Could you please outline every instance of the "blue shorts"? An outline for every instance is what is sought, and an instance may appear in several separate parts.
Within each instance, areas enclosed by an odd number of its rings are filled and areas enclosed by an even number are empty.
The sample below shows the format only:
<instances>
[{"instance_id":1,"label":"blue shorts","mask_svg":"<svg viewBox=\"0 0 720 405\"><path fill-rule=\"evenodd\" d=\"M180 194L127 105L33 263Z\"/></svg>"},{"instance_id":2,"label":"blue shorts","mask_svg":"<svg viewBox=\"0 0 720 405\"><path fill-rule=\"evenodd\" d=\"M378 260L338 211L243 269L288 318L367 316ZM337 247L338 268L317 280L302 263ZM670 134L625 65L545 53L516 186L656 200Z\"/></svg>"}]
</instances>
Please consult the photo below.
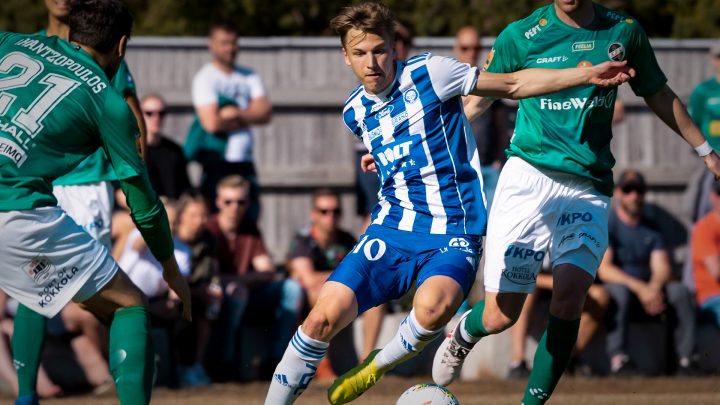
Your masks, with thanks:
<instances>
[{"instance_id":1,"label":"blue shorts","mask_svg":"<svg viewBox=\"0 0 720 405\"><path fill-rule=\"evenodd\" d=\"M391 229L380 225L371 225L351 252L346 256L328 279L346 285L354 291L358 304L358 315L373 307L400 297L410 289L415 279L417 287L430 277L440 275L451 277L460 285L466 296L474 282L481 249L481 245L477 236L423 234Z\"/></svg>"}]
</instances>

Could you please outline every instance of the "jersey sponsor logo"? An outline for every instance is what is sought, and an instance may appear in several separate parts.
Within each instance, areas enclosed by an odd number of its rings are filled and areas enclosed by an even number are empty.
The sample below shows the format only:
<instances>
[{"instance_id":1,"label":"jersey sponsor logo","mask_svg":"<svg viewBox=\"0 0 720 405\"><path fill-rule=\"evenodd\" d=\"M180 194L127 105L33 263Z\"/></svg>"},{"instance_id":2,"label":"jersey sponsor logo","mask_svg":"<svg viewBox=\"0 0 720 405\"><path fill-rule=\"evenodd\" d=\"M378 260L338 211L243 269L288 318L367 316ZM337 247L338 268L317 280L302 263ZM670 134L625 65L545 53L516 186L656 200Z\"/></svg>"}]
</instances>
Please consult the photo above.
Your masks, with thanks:
<instances>
[{"instance_id":1,"label":"jersey sponsor logo","mask_svg":"<svg viewBox=\"0 0 720 405\"><path fill-rule=\"evenodd\" d=\"M580 62L577 65L577 67L588 67L592 66L592 63L588 61L585 60Z\"/></svg>"},{"instance_id":2,"label":"jersey sponsor logo","mask_svg":"<svg viewBox=\"0 0 720 405\"><path fill-rule=\"evenodd\" d=\"M536 62L538 64L554 63L559 62L564 62L568 60L568 59L569 58L564 55L560 56L550 57L542 57L537 59Z\"/></svg>"},{"instance_id":3,"label":"jersey sponsor logo","mask_svg":"<svg viewBox=\"0 0 720 405\"><path fill-rule=\"evenodd\" d=\"M502 277L515 284L522 285L529 285L535 283L536 279L536 276L533 270L526 266L514 266L508 269L503 269L501 273Z\"/></svg>"},{"instance_id":4,"label":"jersey sponsor logo","mask_svg":"<svg viewBox=\"0 0 720 405\"><path fill-rule=\"evenodd\" d=\"M48 280L54 269L54 265L50 262L48 258L44 256L37 256L23 266L24 271L35 283L39 285L44 283Z\"/></svg>"},{"instance_id":5,"label":"jersey sponsor logo","mask_svg":"<svg viewBox=\"0 0 720 405\"><path fill-rule=\"evenodd\" d=\"M561 226L567 225L574 224L579 221L586 222L592 222L593 218L592 214L588 212L574 212L570 213L566 213L562 214L558 220L558 225Z\"/></svg>"},{"instance_id":6,"label":"jersey sponsor logo","mask_svg":"<svg viewBox=\"0 0 720 405\"><path fill-rule=\"evenodd\" d=\"M377 158L384 167L406 156L410 155L410 148L413 142L414 141L406 141L386 148L385 150L380 151L376 153Z\"/></svg>"},{"instance_id":7,"label":"jersey sponsor logo","mask_svg":"<svg viewBox=\"0 0 720 405\"><path fill-rule=\"evenodd\" d=\"M539 22L538 24L537 24L527 31L524 33L526 39L529 39L533 37L542 30L542 27Z\"/></svg>"},{"instance_id":8,"label":"jersey sponsor logo","mask_svg":"<svg viewBox=\"0 0 720 405\"><path fill-rule=\"evenodd\" d=\"M17 144L10 140L4 139L0 139L0 156L4 156L12 160L19 169L26 160L27 156L23 149L18 146Z\"/></svg>"},{"instance_id":9,"label":"jersey sponsor logo","mask_svg":"<svg viewBox=\"0 0 720 405\"><path fill-rule=\"evenodd\" d=\"M706 104L709 106L720 104L720 97L711 97L707 99Z\"/></svg>"},{"instance_id":10,"label":"jersey sponsor logo","mask_svg":"<svg viewBox=\"0 0 720 405\"><path fill-rule=\"evenodd\" d=\"M488 55L488 56L484 65L483 66L483 70L487 70L492 62L495 52L494 48L492 48Z\"/></svg>"},{"instance_id":11,"label":"jersey sponsor logo","mask_svg":"<svg viewBox=\"0 0 720 405\"><path fill-rule=\"evenodd\" d=\"M449 246L455 248L464 248L470 246L470 242L468 241L464 238L451 238L449 242Z\"/></svg>"},{"instance_id":12,"label":"jersey sponsor logo","mask_svg":"<svg viewBox=\"0 0 720 405\"><path fill-rule=\"evenodd\" d=\"M40 297L40 301L38 301L38 307L44 308L52 303L57 295L61 292L80 270L76 267L72 267L71 269L64 268L56 273L56 278L52 279L39 295Z\"/></svg>"},{"instance_id":13,"label":"jersey sponsor logo","mask_svg":"<svg viewBox=\"0 0 720 405\"><path fill-rule=\"evenodd\" d=\"M391 114L394 109L394 106L392 105L388 105L387 107L379 111L376 116L376 119L379 120Z\"/></svg>"},{"instance_id":14,"label":"jersey sponsor logo","mask_svg":"<svg viewBox=\"0 0 720 405\"><path fill-rule=\"evenodd\" d=\"M509 245L505 253L505 257L519 258L525 260L531 258L538 262L542 262L545 256L545 251L537 251L529 248L525 248L513 245Z\"/></svg>"},{"instance_id":15,"label":"jersey sponsor logo","mask_svg":"<svg viewBox=\"0 0 720 405\"><path fill-rule=\"evenodd\" d=\"M417 90L413 88L412 88L403 93L403 98L406 103L411 104L415 103L419 98L419 95Z\"/></svg>"},{"instance_id":16,"label":"jersey sponsor logo","mask_svg":"<svg viewBox=\"0 0 720 405\"><path fill-rule=\"evenodd\" d=\"M617 21L621 21L622 20L626 18L620 14L613 11L608 11L606 15L609 19Z\"/></svg>"},{"instance_id":17,"label":"jersey sponsor logo","mask_svg":"<svg viewBox=\"0 0 720 405\"><path fill-rule=\"evenodd\" d=\"M625 57L625 48L623 44L617 42L613 42L615 43L610 44L607 51L609 59L613 61L623 61Z\"/></svg>"},{"instance_id":18,"label":"jersey sponsor logo","mask_svg":"<svg viewBox=\"0 0 720 405\"><path fill-rule=\"evenodd\" d=\"M596 41L584 41L580 42L577 42L573 43L572 48L572 52L574 52L589 51L594 49L594 42Z\"/></svg>"},{"instance_id":19,"label":"jersey sponsor logo","mask_svg":"<svg viewBox=\"0 0 720 405\"><path fill-rule=\"evenodd\" d=\"M625 18L625 22L629 24L633 24L634 22L635 21L631 18L627 18L626 20Z\"/></svg>"},{"instance_id":20,"label":"jersey sponsor logo","mask_svg":"<svg viewBox=\"0 0 720 405\"><path fill-rule=\"evenodd\" d=\"M540 109L542 110L565 111L579 109L586 109L601 108L612 109L614 104L616 94L614 93L617 91L613 89L606 95L595 96L591 98L583 97L574 97L569 99L559 100L548 98L540 98Z\"/></svg>"},{"instance_id":21,"label":"jersey sponsor logo","mask_svg":"<svg viewBox=\"0 0 720 405\"><path fill-rule=\"evenodd\" d=\"M408 115L407 111L403 111L395 116L392 116L391 121L393 127L397 127L400 124L408 119ZM370 141L372 141L379 137L383 135L383 128L379 126L368 132L367 132L367 136ZM379 114L375 117L379 121L380 119ZM367 131L367 127L366 125L363 131ZM392 107L391 105L387 107ZM381 113L385 111L384 109ZM392 108L389 110L392 111ZM390 113L388 112L386 115Z\"/></svg>"}]
</instances>

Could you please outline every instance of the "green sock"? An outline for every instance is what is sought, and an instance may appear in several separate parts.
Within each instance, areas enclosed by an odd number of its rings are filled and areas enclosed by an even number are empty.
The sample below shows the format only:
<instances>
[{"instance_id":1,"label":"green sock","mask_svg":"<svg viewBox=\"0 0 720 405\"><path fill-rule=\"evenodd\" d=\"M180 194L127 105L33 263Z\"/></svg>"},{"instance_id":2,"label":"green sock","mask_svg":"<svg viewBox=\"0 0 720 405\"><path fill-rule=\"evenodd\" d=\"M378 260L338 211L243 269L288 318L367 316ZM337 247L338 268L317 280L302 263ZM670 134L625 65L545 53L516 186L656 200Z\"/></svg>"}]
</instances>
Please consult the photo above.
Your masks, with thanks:
<instances>
[{"instance_id":1,"label":"green sock","mask_svg":"<svg viewBox=\"0 0 720 405\"><path fill-rule=\"evenodd\" d=\"M121 405L134 405L149 404L151 395L155 368L154 359L154 353L150 334L151 330L146 308L142 306L133 306L116 311L115 315L110 328L110 369L115 381Z\"/></svg>"},{"instance_id":2,"label":"green sock","mask_svg":"<svg viewBox=\"0 0 720 405\"><path fill-rule=\"evenodd\" d=\"M522 403L526 405L544 404L549 398L566 368L569 361L577 338L580 320L567 321L550 315L547 329L543 335L538 345L532 369Z\"/></svg>"},{"instance_id":3,"label":"green sock","mask_svg":"<svg viewBox=\"0 0 720 405\"><path fill-rule=\"evenodd\" d=\"M473 342L469 343L475 343L480 339L486 336L490 335L485 328L482 321L484 308L485 306L485 302L486 301L482 300L477 302L470 313L465 319L465 330L471 337L475 338Z\"/></svg>"},{"instance_id":4,"label":"green sock","mask_svg":"<svg viewBox=\"0 0 720 405\"><path fill-rule=\"evenodd\" d=\"M19 389L19 397L37 394L36 390L37 384L37 375L44 346L47 326L47 319L41 315L20 304L14 319L14 329L12 339L12 347L13 361L17 372Z\"/></svg>"}]
</instances>

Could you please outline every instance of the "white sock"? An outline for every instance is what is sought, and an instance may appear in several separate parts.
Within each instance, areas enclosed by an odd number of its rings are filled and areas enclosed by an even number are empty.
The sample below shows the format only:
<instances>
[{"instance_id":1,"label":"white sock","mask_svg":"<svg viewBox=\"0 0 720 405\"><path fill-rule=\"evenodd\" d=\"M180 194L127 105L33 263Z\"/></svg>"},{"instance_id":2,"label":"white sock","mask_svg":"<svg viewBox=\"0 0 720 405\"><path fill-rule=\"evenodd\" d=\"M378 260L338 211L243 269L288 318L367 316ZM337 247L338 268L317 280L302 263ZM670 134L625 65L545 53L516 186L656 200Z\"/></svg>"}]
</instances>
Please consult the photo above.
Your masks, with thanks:
<instances>
[{"instance_id":1,"label":"white sock","mask_svg":"<svg viewBox=\"0 0 720 405\"><path fill-rule=\"evenodd\" d=\"M433 331L424 328L418 323L414 308L407 317L402 322L395 337L385 346L381 350L374 359L379 369L386 371L418 354L423 348L433 340L442 334L444 328Z\"/></svg>"},{"instance_id":2,"label":"white sock","mask_svg":"<svg viewBox=\"0 0 720 405\"><path fill-rule=\"evenodd\" d=\"M459 326L460 332L460 337L466 342L472 344L474 344L481 340L481 337L476 337L472 335L471 336L465 327L465 322L467 318L463 318L465 319L462 319L460 327Z\"/></svg>"},{"instance_id":3,"label":"white sock","mask_svg":"<svg viewBox=\"0 0 720 405\"><path fill-rule=\"evenodd\" d=\"M291 405L308 386L315 375L318 365L326 353L329 343L316 340L306 335L299 327L286 350L281 361L276 367L264 405Z\"/></svg>"}]
</instances>

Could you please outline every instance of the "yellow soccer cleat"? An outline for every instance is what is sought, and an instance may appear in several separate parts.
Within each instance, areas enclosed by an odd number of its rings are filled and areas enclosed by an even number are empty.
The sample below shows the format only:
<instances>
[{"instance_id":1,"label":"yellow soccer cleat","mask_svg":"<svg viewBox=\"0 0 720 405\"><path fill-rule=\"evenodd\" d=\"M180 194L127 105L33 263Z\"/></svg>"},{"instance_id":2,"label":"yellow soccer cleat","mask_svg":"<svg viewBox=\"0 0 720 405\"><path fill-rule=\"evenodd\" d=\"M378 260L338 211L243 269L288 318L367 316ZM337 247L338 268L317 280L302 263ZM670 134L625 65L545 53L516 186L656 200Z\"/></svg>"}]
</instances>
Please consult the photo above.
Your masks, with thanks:
<instances>
[{"instance_id":1,"label":"yellow soccer cleat","mask_svg":"<svg viewBox=\"0 0 720 405\"><path fill-rule=\"evenodd\" d=\"M328 399L331 404L336 405L348 403L354 400L377 383L384 373L378 369L374 360L380 350L378 349L370 353L366 359L360 364L336 379L328 390Z\"/></svg>"}]
</instances>

